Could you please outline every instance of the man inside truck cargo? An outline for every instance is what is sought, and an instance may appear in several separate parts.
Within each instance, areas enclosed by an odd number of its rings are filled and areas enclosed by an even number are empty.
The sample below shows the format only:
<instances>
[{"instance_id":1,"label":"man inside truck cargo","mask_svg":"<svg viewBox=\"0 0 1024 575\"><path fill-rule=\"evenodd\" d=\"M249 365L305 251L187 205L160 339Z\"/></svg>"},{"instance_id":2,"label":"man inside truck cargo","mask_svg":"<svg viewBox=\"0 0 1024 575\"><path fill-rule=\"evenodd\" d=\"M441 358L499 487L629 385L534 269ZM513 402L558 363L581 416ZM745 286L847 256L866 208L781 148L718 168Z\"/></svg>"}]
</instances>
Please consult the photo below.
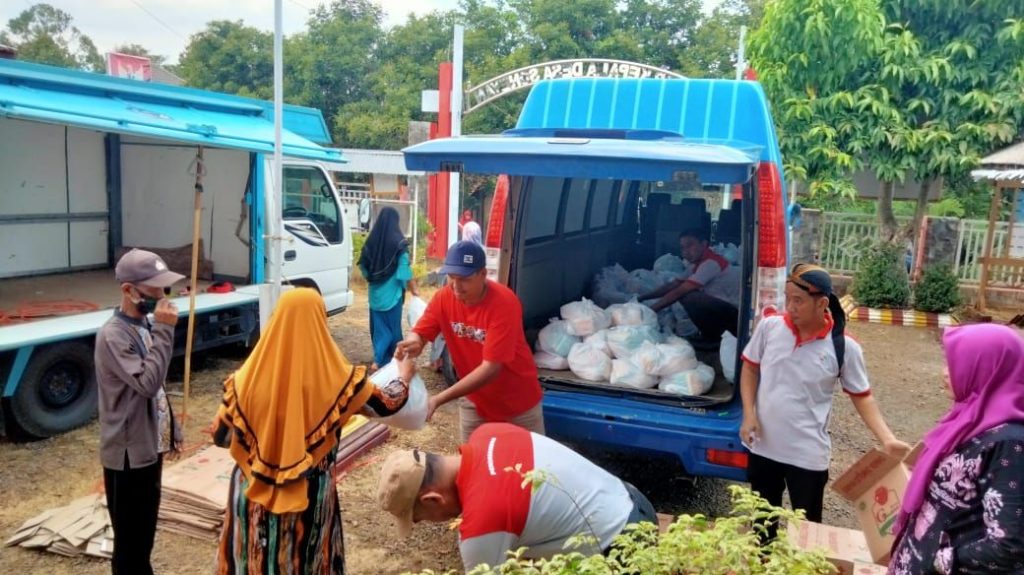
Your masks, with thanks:
<instances>
[{"instance_id":1,"label":"man inside truck cargo","mask_svg":"<svg viewBox=\"0 0 1024 575\"><path fill-rule=\"evenodd\" d=\"M94 359L99 400L100 452L108 508L114 533L112 570L115 575L149 575L153 573L150 563L160 501L163 453L180 450L181 435L164 390L164 383L172 354L178 309L166 296L184 276L169 270L165 262L154 253L133 248L118 261L114 271L122 294L120 306L97 334ZM152 312L153 322L147 317Z\"/></svg>"},{"instance_id":2,"label":"man inside truck cargo","mask_svg":"<svg viewBox=\"0 0 1024 575\"><path fill-rule=\"evenodd\" d=\"M861 346L845 334L845 314L832 288L831 277L826 270L812 264L798 264L793 267L785 288L786 314L765 317L757 326L742 355L741 393L743 410L740 438L750 451L747 472L752 489L775 506L781 506L783 491L788 489L793 508L805 509L808 520L821 523L824 491L828 478L831 449L828 427L834 389L837 381L852 401L859 415L888 454L901 458L910 451L909 445L897 439L887 425L871 393ZM771 525L768 536L775 537L775 527Z\"/></svg>"},{"instance_id":3,"label":"man inside truck cargo","mask_svg":"<svg viewBox=\"0 0 1024 575\"><path fill-rule=\"evenodd\" d=\"M477 429L456 455L441 455L417 451L396 451L390 454L382 467L378 488L378 500L382 509L394 515L400 536L407 536L417 521L448 522L460 516L459 548L466 573L483 564L494 566L504 563L510 552L525 546L524 557L541 558L565 552L567 541L574 536L590 535L597 541L587 541L571 551L594 554L607 551L615 537L629 524L643 522L658 523L655 511L648 499L633 486L619 479L558 442L508 424L485 424Z\"/></svg>"},{"instance_id":4,"label":"man inside truck cargo","mask_svg":"<svg viewBox=\"0 0 1024 575\"><path fill-rule=\"evenodd\" d=\"M692 273L684 279L673 280L653 291L639 296L640 302L660 298L650 307L657 313L677 302L681 303L704 339L717 343L726 331L735 334L738 321L738 308L734 302L727 301L728 294L737 292L739 276L730 272L729 262L711 250L706 230L695 228L683 231L680 235L681 257L692 265Z\"/></svg>"},{"instance_id":5,"label":"man inside truck cargo","mask_svg":"<svg viewBox=\"0 0 1024 575\"><path fill-rule=\"evenodd\" d=\"M443 334L459 381L429 399L428 419L440 405L462 398L459 406L461 435L464 442L477 427L486 422L508 422L541 434L545 433L541 405L542 393L534 360L525 338L522 307L515 293L507 287L487 279L484 248L472 241L459 241L449 248L441 271L448 276L448 284L435 294L417 324L396 348L396 357L419 356L425 343Z\"/></svg>"}]
</instances>

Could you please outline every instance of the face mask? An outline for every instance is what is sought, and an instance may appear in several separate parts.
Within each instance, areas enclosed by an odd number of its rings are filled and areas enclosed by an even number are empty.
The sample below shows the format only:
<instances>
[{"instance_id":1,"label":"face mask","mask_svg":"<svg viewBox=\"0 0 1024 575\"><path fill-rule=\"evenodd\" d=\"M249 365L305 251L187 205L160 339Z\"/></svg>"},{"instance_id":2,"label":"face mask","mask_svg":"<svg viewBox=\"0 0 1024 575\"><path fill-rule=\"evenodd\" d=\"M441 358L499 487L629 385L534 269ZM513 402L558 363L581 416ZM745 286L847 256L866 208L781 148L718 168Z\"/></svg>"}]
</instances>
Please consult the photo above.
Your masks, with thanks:
<instances>
[{"instance_id":1,"label":"face mask","mask_svg":"<svg viewBox=\"0 0 1024 575\"><path fill-rule=\"evenodd\" d=\"M145 316L153 312L160 298L153 298L145 295L140 292L136 292L142 297L138 300L131 300L135 304L139 313Z\"/></svg>"}]
</instances>

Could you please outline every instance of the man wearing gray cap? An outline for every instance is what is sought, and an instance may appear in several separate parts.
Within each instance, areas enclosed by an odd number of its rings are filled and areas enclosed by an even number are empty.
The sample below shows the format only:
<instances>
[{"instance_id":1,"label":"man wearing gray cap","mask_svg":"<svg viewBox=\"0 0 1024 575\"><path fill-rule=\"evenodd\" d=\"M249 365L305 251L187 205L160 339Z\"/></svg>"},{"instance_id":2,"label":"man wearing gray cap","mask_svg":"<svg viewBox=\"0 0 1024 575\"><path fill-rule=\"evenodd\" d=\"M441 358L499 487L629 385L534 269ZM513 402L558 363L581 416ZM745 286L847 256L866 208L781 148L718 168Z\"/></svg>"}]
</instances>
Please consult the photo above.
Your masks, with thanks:
<instances>
[{"instance_id":1,"label":"man wearing gray cap","mask_svg":"<svg viewBox=\"0 0 1024 575\"><path fill-rule=\"evenodd\" d=\"M164 383L172 353L178 309L166 296L170 295L172 286L185 277L169 270L165 262L154 253L133 248L117 262L115 273L122 295L120 306L96 335L95 362L99 396L100 450L108 508L114 532L112 570L115 575L149 575L153 573L150 560L155 534L160 495L163 452L180 450L181 433L164 392Z\"/></svg>"}]
</instances>

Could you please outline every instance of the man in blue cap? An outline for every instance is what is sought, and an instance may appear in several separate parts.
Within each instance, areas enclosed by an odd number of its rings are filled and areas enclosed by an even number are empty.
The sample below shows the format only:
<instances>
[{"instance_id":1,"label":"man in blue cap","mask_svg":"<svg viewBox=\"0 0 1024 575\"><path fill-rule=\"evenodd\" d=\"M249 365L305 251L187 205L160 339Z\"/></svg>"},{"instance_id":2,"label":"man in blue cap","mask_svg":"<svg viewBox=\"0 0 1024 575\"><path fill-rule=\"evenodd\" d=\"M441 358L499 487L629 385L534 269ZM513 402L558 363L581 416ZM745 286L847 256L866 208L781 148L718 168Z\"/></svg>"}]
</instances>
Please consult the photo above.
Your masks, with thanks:
<instances>
[{"instance_id":1,"label":"man in blue cap","mask_svg":"<svg viewBox=\"0 0 1024 575\"><path fill-rule=\"evenodd\" d=\"M798 264L793 267L785 288L787 313L765 317L757 326L742 355L743 365L740 386L743 408L740 438L750 451L747 473L752 488L773 505L781 506L783 491L788 490L793 507L805 510L808 521L822 521L824 491L828 478L831 450L828 426L836 383L849 396L859 415L887 453L902 458L910 449L909 445L897 439L886 423L872 395L861 346L845 334L845 313L833 291L831 277L823 268L810 264ZM768 536L775 537L775 525L769 525Z\"/></svg>"},{"instance_id":2,"label":"man in blue cap","mask_svg":"<svg viewBox=\"0 0 1024 575\"><path fill-rule=\"evenodd\" d=\"M514 292L505 286L487 279L484 249L473 241L460 241L450 247L441 270L448 278L448 284L435 294L420 320L396 349L396 357L421 355L425 342L434 340L439 334L444 336L458 379L455 384L429 399L428 418L440 406L457 399L466 398L460 404L460 427L463 444L477 427L486 422L507 422L540 434L545 433L541 403L542 394L533 357L526 340L522 320L522 306Z\"/></svg>"}]
</instances>

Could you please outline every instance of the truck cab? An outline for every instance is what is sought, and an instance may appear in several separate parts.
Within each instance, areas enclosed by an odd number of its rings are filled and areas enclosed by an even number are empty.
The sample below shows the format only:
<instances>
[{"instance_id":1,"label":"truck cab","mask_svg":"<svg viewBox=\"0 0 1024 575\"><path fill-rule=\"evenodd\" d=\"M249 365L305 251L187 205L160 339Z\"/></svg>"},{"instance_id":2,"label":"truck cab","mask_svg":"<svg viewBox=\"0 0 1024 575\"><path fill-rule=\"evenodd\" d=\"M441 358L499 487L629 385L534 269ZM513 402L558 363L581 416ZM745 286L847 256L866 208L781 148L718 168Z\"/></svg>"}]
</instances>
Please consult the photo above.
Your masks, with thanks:
<instances>
[{"instance_id":1,"label":"truck cab","mask_svg":"<svg viewBox=\"0 0 1024 575\"><path fill-rule=\"evenodd\" d=\"M766 309L782 305L787 259L786 228L780 154L764 94L758 84L746 81L655 79L620 80L574 79L543 82L532 88L516 128L496 136L471 136L430 141L405 149L409 169L462 171L500 175L487 234L488 263L496 280L514 289L523 304L524 326L531 344L550 317L558 317L560 305L595 295L595 276L616 263L627 270L650 269L659 257L679 251L679 232L698 227L711 235L711 242L737 245L735 300L740 316L735 331L740 350ZM698 358L715 368L716 378L710 390L700 396L681 396L653 389L635 389L583 380L569 371L539 370L544 393L545 424L549 435L567 443L635 453L667 454L677 457L690 475L744 480L747 454L738 437L742 411L737 384L726 380L715 341L698 347ZM732 368L739 373L739 358L731 357Z\"/></svg>"}]
</instances>

